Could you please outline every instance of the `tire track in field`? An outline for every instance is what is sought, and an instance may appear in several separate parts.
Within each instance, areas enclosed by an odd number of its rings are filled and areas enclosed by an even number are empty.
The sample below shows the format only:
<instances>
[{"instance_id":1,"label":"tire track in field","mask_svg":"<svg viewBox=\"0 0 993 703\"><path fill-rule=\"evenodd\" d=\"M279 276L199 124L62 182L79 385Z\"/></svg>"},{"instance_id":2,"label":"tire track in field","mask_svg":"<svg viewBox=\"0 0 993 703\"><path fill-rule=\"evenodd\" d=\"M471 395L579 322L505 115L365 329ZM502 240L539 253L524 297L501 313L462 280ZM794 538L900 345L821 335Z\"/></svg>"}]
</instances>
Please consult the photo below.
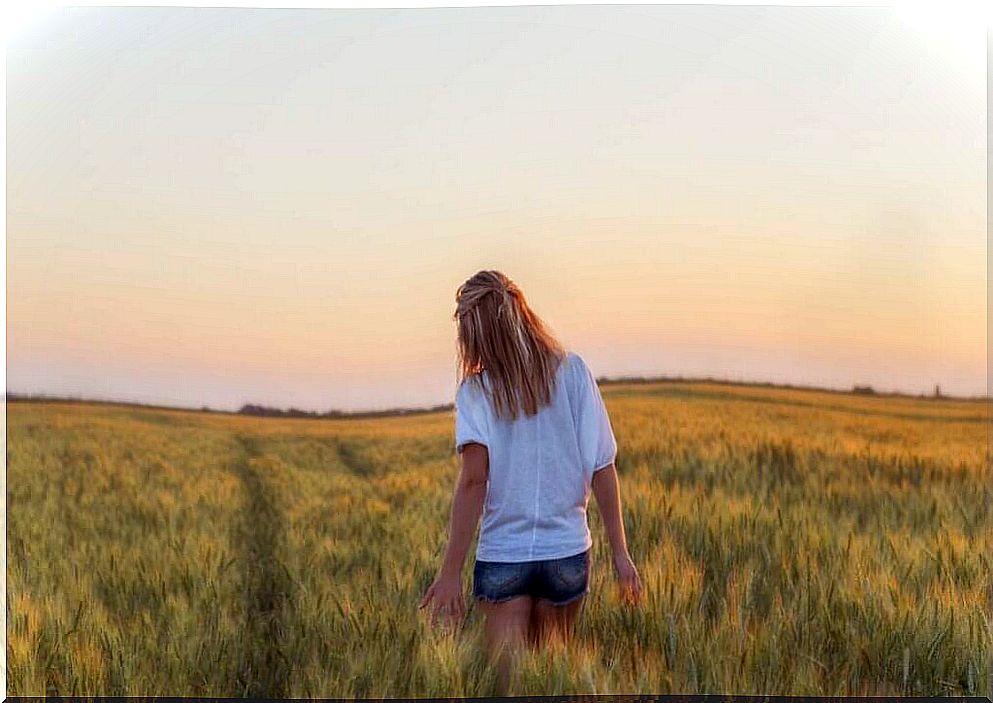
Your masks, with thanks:
<instances>
[{"instance_id":1,"label":"tire track in field","mask_svg":"<svg viewBox=\"0 0 993 703\"><path fill-rule=\"evenodd\" d=\"M242 450L233 468L243 485L245 500L237 545L242 563L245 615L244 631L237 668L237 685L241 695L256 698L285 698L292 666L282 649L287 634L286 615L292 596L292 583L279 557L285 549L285 518L278 494L267 482L255 459L262 455L258 439L250 436L237 435Z\"/></svg>"}]
</instances>

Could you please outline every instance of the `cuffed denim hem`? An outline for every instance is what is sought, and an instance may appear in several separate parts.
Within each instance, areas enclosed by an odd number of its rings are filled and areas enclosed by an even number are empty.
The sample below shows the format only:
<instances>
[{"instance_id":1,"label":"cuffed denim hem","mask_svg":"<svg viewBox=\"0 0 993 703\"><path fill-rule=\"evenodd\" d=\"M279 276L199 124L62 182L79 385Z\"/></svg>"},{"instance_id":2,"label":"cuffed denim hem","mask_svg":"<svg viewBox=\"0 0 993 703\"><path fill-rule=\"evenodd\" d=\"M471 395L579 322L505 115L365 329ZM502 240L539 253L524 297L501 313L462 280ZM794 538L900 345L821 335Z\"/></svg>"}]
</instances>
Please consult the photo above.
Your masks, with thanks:
<instances>
[{"instance_id":1,"label":"cuffed denim hem","mask_svg":"<svg viewBox=\"0 0 993 703\"><path fill-rule=\"evenodd\" d=\"M479 603L496 604L501 604L514 599L527 596L529 594L516 594L497 598L493 598L480 594L474 595L474 600Z\"/></svg>"},{"instance_id":2,"label":"cuffed denim hem","mask_svg":"<svg viewBox=\"0 0 993 703\"><path fill-rule=\"evenodd\" d=\"M542 598L542 600L546 600L554 606L564 606L576 601L584 597L588 593L588 589L574 595L570 597L560 601L552 601L546 598Z\"/></svg>"}]
</instances>

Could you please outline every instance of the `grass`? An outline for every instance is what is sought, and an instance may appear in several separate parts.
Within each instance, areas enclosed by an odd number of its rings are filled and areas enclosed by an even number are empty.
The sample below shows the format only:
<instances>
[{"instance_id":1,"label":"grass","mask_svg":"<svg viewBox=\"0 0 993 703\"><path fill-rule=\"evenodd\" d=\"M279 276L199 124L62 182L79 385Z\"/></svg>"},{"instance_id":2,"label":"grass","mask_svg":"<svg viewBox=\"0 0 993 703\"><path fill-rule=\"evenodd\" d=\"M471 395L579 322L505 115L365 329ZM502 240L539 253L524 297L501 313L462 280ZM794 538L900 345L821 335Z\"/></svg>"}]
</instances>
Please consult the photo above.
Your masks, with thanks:
<instances>
[{"instance_id":1,"label":"grass","mask_svg":"<svg viewBox=\"0 0 993 703\"><path fill-rule=\"evenodd\" d=\"M364 419L278 419L79 403L19 402L8 405L8 692L12 695L153 695L299 697L480 696L493 694L494 678L481 657L479 615L474 609L457 637L432 631L415 608L441 560L452 486L457 472L450 412ZM993 686L993 494L987 442L991 410L981 402L864 396L708 383L610 384L602 388L620 446L618 461L630 547L647 589L643 607L629 610L617 602L598 514L589 510L595 540L590 590L572 648L525 658L514 693L524 695L590 693L736 693L814 695L989 695Z\"/></svg>"}]
</instances>

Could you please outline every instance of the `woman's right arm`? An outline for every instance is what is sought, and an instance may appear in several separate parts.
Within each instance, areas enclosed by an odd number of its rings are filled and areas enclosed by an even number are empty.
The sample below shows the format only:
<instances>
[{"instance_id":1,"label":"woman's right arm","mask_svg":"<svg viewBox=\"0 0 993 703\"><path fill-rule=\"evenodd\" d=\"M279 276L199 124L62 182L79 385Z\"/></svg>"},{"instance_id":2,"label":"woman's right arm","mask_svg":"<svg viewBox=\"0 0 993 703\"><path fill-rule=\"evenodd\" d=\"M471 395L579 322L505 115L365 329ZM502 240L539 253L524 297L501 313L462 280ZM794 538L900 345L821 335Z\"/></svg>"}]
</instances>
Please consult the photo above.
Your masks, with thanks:
<instances>
[{"instance_id":1,"label":"woman's right arm","mask_svg":"<svg viewBox=\"0 0 993 703\"><path fill-rule=\"evenodd\" d=\"M602 518L610 545L613 561L623 599L633 601L640 600L641 588L640 578L628 551L622 516L619 488L615 464L611 462L609 466L597 470L593 475L591 487Z\"/></svg>"},{"instance_id":2,"label":"woman's right arm","mask_svg":"<svg viewBox=\"0 0 993 703\"><path fill-rule=\"evenodd\" d=\"M440 619L448 619L450 624L456 624L465 614L465 606L462 593L462 573L464 562L481 515L486 494L489 468L488 447L478 443L467 443L461 453L462 465L454 492L450 516L449 539L442 565L435 579L419 604L419 609L431 604L432 621L436 623Z\"/></svg>"}]
</instances>

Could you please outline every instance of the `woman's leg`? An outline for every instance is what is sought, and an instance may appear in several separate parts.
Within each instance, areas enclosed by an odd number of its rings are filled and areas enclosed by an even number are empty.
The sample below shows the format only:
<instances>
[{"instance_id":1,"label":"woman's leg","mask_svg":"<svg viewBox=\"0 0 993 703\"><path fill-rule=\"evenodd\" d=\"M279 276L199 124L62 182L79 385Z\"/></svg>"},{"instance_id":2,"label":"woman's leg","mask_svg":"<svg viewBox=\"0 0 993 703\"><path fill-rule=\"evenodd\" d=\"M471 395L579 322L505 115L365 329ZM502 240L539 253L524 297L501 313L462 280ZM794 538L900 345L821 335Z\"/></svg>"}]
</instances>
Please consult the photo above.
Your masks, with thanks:
<instances>
[{"instance_id":1,"label":"woman's leg","mask_svg":"<svg viewBox=\"0 0 993 703\"><path fill-rule=\"evenodd\" d=\"M540 598L535 600L533 607L529 632L529 639L534 647L550 642L555 642L563 644L568 642L574 630L574 624L585 600L584 596L564 605L556 605L549 600Z\"/></svg>"},{"instance_id":2,"label":"woman's leg","mask_svg":"<svg viewBox=\"0 0 993 703\"><path fill-rule=\"evenodd\" d=\"M562 644L567 643L572 634L575 621L582 607L589 582L589 549L579 554L542 562L540 595L534 603L530 632L533 646L539 646L552 640Z\"/></svg>"},{"instance_id":3,"label":"woman's leg","mask_svg":"<svg viewBox=\"0 0 993 703\"><path fill-rule=\"evenodd\" d=\"M482 600L479 604L485 617L485 635L487 651L490 659L497 669L497 683L500 695L505 695L509 687L514 656L526 640L530 622L533 600L532 596L519 596L500 603L488 603Z\"/></svg>"}]
</instances>

